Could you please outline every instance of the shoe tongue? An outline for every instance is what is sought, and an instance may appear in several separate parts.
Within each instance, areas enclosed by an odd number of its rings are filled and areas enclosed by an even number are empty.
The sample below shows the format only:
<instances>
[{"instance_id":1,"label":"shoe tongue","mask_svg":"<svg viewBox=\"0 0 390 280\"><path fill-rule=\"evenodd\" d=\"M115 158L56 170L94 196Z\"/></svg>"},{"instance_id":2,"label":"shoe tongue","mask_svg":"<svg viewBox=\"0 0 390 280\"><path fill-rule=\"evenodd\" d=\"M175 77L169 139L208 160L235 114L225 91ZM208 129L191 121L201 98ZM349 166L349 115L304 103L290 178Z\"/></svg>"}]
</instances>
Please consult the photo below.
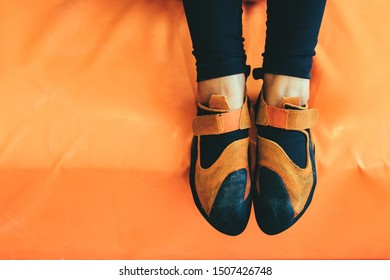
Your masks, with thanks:
<instances>
[{"instance_id":1,"label":"shoe tongue","mask_svg":"<svg viewBox=\"0 0 390 280\"><path fill-rule=\"evenodd\" d=\"M218 95L212 95L209 102L209 106L208 107L204 106L201 106L201 109L211 112L215 112L220 113L230 111L230 108L227 102L227 98L226 96Z\"/></svg>"},{"instance_id":2,"label":"shoe tongue","mask_svg":"<svg viewBox=\"0 0 390 280\"><path fill-rule=\"evenodd\" d=\"M283 97L281 101L279 103L277 107L291 109L302 109L301 102L299 97Z\"/></svg>"}]
</instances>

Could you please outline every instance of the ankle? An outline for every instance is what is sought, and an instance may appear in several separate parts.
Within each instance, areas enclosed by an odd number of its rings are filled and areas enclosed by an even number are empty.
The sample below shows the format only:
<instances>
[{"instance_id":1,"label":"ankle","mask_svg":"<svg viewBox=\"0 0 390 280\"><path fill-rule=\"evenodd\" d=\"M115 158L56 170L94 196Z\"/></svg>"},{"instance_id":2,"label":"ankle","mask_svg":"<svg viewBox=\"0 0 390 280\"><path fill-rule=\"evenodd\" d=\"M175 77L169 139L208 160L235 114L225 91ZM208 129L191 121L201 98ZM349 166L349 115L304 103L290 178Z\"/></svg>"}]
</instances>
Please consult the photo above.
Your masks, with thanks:
<instances>
[{"instance_id":1,"label":"ankle","mask_svg":"<svg viewBox=\"0 0 390 280\"><path fill-rule=\"evenodd\" d=\"M273 106L277 106L283 97L299 97L302 105L307 104L309 98L310 88L310 80L308 79L299 78L290 76L269 74L267 72L264 76L263 91L265 102L269 105Z\"/></svg>"},{"instance_id":2,"label":"ankle","mask_svg":"<svg viewBox=\"0 0 390 280\"><path fill-rule=\"evenodd\" d=\"M209 105L210 97L213 95L223 95L227 97L227 101L230 108L232 110L238 109L242 107L244 99L245 93L246 83L244 74L238 74L216 78L199 82L198 87L196 99L201 104L207 106Z\"/></svg>"}]
</instances>

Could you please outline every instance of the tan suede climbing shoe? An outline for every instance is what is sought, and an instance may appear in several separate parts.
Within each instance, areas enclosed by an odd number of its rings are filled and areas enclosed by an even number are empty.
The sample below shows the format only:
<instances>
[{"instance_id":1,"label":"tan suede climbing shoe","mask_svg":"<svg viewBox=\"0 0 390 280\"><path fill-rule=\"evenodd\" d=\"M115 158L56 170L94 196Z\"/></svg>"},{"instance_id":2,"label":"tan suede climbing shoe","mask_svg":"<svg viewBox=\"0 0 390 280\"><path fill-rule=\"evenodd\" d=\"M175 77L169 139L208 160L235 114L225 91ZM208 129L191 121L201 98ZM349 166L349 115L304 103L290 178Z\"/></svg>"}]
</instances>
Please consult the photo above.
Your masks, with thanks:
<instances>
[{"instance_id":1,"label":"tan suede climbing shoe","mask_svg":"<svg viewBox=\"0 0 390 280\"><path fill-rule=\"evenodd\" d=\"M190 183L195 204L205 219L217 230L228 235L239 235L245 228L249 218L252 201L250 189L249 136L248 131L251 124L247 97L241 109L235 110L230 110L225 96L213 95L210 100L208 107L198 104L198 112L193 122L193 129L194 135L191 152Z\"/></svg>"},{"instance_id":2,"label":"tan suede climbing shoe","mask_svg":"<svg viewBox=\"0 0 390 280\"><path fill-rule=\"evenodd\" d=\"M311 202L315 188L317 179L313 145L310 130L318 118L318 110L310 109L306 106L300 106L300 98L283 98L277 107L267 105L261 92L256 107L257 147L257 161L253 185L253 199L256 218L258 224L262 231L271 235L279 233L291 227L302 215L306 210Z\"/></svg>"}]
</instances>

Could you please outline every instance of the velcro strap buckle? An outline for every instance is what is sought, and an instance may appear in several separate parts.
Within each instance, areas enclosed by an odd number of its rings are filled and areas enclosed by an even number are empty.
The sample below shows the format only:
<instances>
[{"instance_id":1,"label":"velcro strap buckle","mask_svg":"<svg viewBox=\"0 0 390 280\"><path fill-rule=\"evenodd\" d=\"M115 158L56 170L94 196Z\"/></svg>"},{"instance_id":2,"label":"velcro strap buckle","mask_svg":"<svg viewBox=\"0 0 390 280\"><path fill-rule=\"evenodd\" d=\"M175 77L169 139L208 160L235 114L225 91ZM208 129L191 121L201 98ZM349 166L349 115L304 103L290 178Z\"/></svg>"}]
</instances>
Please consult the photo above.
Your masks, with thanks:
<instances>
[{"instance_id":1,"label":"velcro strap buckle","mask_svg":"<svg viewBox=\"0 0 390 280\"><path fill-rule=\"evenodd\" d=\"M318 118L318 111L315 109L303 109L305 110L297 109L288 109L275 107L266 105L266 110L267 116L266 118L268 122L263 125L268 125L273 127L290 130L296 130L309 129L314 125Z\"/></svg>"},{"instance_id":2,"label":"velcro strap buckle","mask_svg":"<svg viewBox=\"0 0 390 280\"><path fill-rule=\"evenodd\" d=\"M234 131L240 129L246 129L251 127L250 114L249 112L247 100L245 100L244 105L239 109L231 111L224 113L220 113L208 115L197 116L194 118L192 126L194 134L198 136L203 135L214 135L221 134Z\"/></svg>"},{"instance_id":3,"label":"velcro strap buckle","mask_svg":"<svg viewBox=\"0 0 390 280\"><path fill-rule=\"evenodd\" d=\"M207 115L199 116L195 117L193 123L193 131L195 135L205 135L220 134L230 132L236 130L240 128L240 119L242 110L241 109L233 111L227 113L220 113L211 115Z\"/></svg>"}]
</instances>

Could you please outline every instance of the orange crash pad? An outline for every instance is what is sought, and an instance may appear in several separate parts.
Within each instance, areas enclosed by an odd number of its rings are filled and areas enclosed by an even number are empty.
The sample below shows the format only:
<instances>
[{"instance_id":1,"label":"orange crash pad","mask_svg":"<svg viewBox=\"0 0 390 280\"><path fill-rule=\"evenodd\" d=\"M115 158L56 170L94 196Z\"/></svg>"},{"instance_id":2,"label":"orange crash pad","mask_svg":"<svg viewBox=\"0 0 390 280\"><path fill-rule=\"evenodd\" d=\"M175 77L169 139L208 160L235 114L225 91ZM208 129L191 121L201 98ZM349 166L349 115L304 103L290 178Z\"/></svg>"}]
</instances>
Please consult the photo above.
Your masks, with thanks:
<instances>
[{"instance_id":1,"label":"orange crash pad","mask_svg":"<svg viewBox=\"0 0 390 280\"><path fill-rule=\"evenodd\" d=\"M188 179L192 119L194 115L195 68L190 37L181 1L137 0L70 0L12 1L0 0L0 259L390 259L390 95L387 87L390 43L389 2L379 0L365 1L328 1L322 26L314 64L310 103L320 111L320 119L312 131L315 139L319 180L312 205L302 219L290 229L276 236L267 236L258 229L253 214L244 233L236 237L226 236L211 228L198 212L192 200ZM265 35L265 0L244 5L244 33L249 65L260 67ZM262 83L249 77L248 92L252 101L256 100Z\"/></svg>"}]
</instances>

